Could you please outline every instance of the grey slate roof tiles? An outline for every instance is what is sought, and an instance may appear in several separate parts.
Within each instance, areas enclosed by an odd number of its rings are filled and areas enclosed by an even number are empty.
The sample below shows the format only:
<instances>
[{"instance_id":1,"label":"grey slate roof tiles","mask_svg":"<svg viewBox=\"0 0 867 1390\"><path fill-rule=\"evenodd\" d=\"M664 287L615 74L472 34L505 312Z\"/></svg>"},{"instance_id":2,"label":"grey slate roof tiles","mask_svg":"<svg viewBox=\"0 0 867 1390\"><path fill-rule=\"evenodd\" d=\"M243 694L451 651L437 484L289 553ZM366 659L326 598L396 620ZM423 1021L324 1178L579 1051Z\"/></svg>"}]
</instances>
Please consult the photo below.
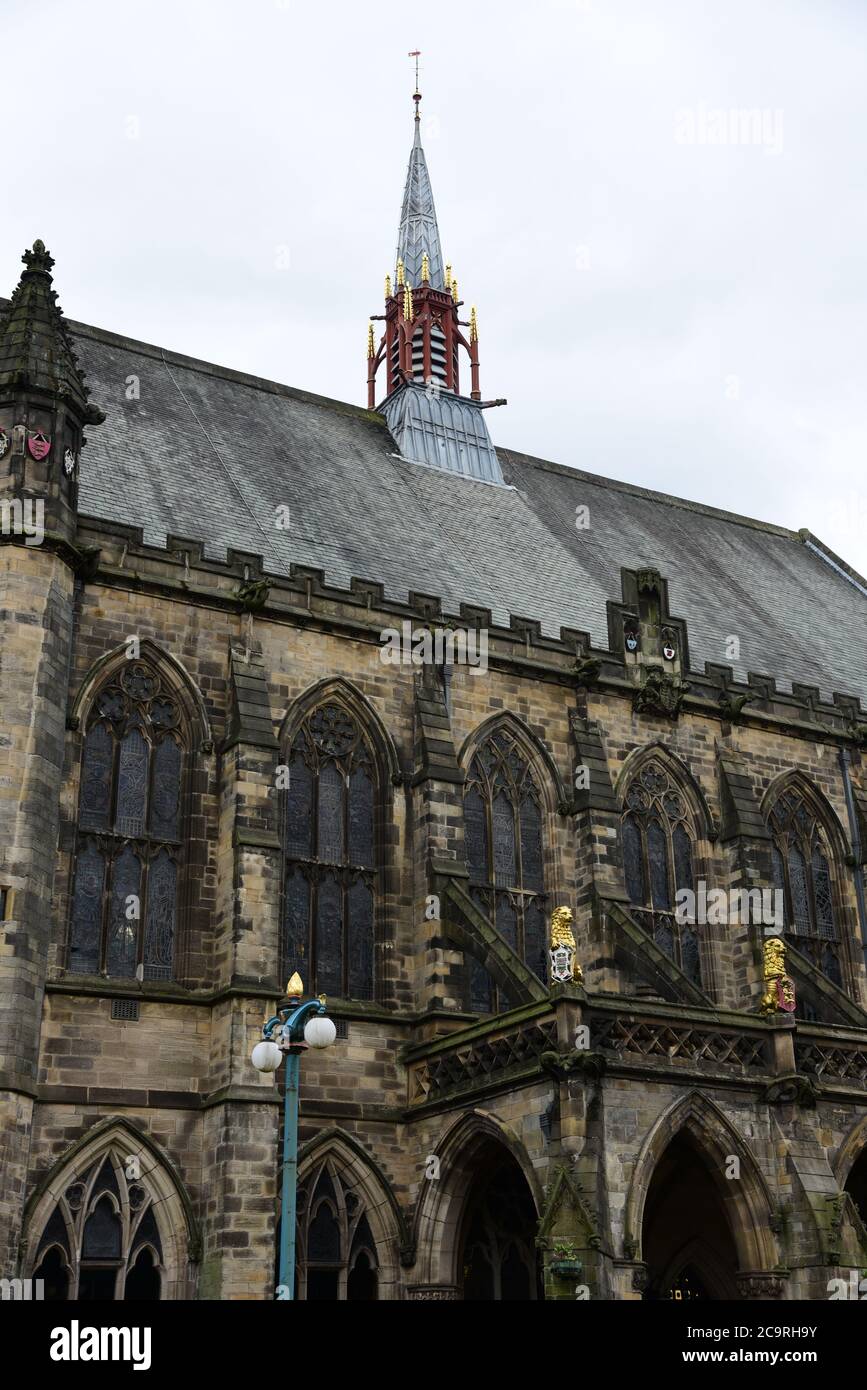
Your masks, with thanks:
<instances>
[{"instance_id":1,"label":"grey slate roof tiles","mask_svg":"<svg viewBox=\"0 0 867 1390\"><path fill-rule=\"evenodd\" d=\"M371 412L185 358L73 323L77 349L94 397L108 415L105 424L90 429L81 467L80 512L95 518L142 527L146 542L162 546L168 533L203 542L205 555L222 560L228 548L261 554L266 572L285 573L291 562L323 569L327 583L346 588L353 577L379 581L390 599L405 602L410 590L441 596L445 613L458 614L460 602L491 608L495 622L508 624L510 614L540 621L543 634L558 638L561 627L589 631L593 645L608 647L606 601L621 599L620 568L655 567L668 579L671 613L687 620L692 670L703 671L705 662L726 663L726 637L741 640L733 675L743 681L748 671L773 676L783 691L794 681L818 686L826 699L835 691L859 696L867 709L867 598L794 533L498 448L507 487L492 486L400 460L383 419ZM125 385L130 375L139 377L141 398L127 401ZM590 507L589 529L575 529L576 506ZM290 530L275 526L276 508L291 507Z\"/></svg>"}]
</instances>

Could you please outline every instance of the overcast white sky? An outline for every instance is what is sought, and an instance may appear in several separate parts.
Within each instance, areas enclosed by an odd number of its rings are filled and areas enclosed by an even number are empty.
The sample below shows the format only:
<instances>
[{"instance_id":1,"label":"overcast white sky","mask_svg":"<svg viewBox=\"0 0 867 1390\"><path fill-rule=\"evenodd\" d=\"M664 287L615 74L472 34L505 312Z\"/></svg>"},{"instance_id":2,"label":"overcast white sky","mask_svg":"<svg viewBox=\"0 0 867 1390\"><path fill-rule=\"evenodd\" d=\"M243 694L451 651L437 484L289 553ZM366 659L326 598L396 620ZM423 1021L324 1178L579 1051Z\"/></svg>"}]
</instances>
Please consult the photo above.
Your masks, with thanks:
<instances>
[{"instance_id":1,"label":"overcast white sky","mask_svg":"<svg viewBox=\"0 0 867 1390\"><path fill-rule=\"evenodd\" d=\"M15 286L23 248L40 235L55 256L60 303L69 316L198 357L364 404L366 316L381 311L383 276L391 267L412 124L412 48L422 48L423 133L445 253L479 314L483 393L510 401L488 417L496 443L793 527L807 526L864 574L867 570L867 187L867 3L863 0L534 0L412 5L381 0L312 4L286 0L2 0L4 194L0 238L0 293ZM744 110L765 113L756 139L724 145L706 142Z\"/></svg>"}]
</instances>

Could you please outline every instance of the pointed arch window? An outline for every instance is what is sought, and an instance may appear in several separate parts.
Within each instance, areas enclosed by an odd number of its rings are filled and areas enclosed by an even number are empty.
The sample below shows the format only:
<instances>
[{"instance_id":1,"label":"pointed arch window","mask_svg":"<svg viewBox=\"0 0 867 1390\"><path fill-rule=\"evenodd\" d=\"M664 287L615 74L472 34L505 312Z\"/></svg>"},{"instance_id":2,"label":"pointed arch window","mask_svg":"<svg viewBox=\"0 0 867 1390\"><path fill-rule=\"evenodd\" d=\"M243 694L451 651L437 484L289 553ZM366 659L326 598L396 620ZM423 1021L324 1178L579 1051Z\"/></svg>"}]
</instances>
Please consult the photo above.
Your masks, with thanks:
<instances>
[{"instance_id":1,"label":"pointed arch window","mask_svg":"<svg viewBox=\"0 0 867 1390\"><path fill-rule=\"evenodd\" d=\"M817 969L836 985L843 989L844 977L842 951L835 915L831 855L826 834L805 796L795 788L788 788L775 801L769 813L768 824L772 839L772 863L775 888L783 894L785 930L797 948L810 957Z\"/></svg>"},{"instance_id":2,"label":"pointed arch window","mask_svg":"<svg viewBox=\"0 0 867 1390\"><path fill-rule=\"evenodd\" d=\"M326 1161L299 1189L297 1206L298 1296L307 1301L376 1301L378 1297L378 1258L364 1200L332 1161Z\"/></svg>"},{"instance_id":3,"label":"pointed arch window","mask_svg":"<svg viewBox=\"0 0 867 1390\"><path fill-rule=\"evenodd\" d=\"M294 736L288 758L288 786L285 792L284 827L285 874L282 953L285 973L299 970L315 991L346 998L370 999L374 998L374 941L378 870L376 801L378 790L377 766L359 723L341 704L322 705L307 716Z\"/></svg>"},{"instance_id":4,"label":"pointed arch window","mask_svg":"<svg viewBox=\"0 0 867 1390\"><path fill-rule=\"evenodd\" d=\"M45 1298L55 1301L160 1300L165 1272L162 1241L156 1215L156 1200L139 1168L138 1160L112 1150L87 1164L67 1185L50 1214L39 1238L33 1278L45 1280Z\"/></svg>"},{"instance_id":5,"label":"pointed arch window","mask_svg":"<svg viewBox=\"0 0 867 1390\"><path fill-rule=\"evenodd\" d=\"M507 730L499 730L486 739L471 761L464 798L465 836L471 895L507 943L542 981L546 981L548 971L542 793L532 766L515 739ZM498 1012L512 1005L481 964L471 958L468 964L467 1003L473 1012Z\"/></svg>"},{"instance_id":6,"label":"pointed arch window","mask_svg":"<svg viewBox=\"0 0 867 1390\"><path fill-rule=\"evenodd\" d=\"M701 971L698 939L692 923L678 921L675 911L677 891L681 889L695 890L694 849L694 826L682 789L662 760L652 757L636 771L627 789L621 831L625 881L634 917L653 938L657 946L674 961L693 983L701 986Z\"/></svg>"},{"instance_id":7,"label":"pointed arch window","mask_svg":"<svg viewBox=\"0 0 867 1390\"><path fill-rule=\"evenodd\" d=\"M91 708L84 739L68 958L68 970L77 973L101 973L115 978L172 979L173 972L180 874L182 865L182 789L187 742L178 700L165 688L158 673L144 662L131 661L102 687Z\"/></svg>"}]
</instances>

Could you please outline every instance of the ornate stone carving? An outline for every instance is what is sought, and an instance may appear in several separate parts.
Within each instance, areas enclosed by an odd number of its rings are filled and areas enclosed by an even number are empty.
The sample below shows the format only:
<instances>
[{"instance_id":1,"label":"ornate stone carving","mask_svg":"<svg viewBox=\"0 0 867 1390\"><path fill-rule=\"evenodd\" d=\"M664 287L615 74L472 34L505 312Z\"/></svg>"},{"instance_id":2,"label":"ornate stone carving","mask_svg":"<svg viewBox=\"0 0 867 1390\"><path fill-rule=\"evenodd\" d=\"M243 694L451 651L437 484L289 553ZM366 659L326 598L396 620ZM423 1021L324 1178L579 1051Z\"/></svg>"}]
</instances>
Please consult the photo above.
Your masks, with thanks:
<instances>
[{"instance_id":1,"label":"ornate stone carving","mask_svg":"<svg viewBox=\"0 0 867 1390\"><path fill-rule=\"evenodd\" d=\"M690 688L689 683L668 673L659 667L654 666L647 669L643 685L634 691L633 708L638 713L651 713L660 714L673 719L678 717L685 694Z\"/></svg>"},{"instance_id":2,"label":"ornate stone carving","mask_svg":"<svg viewBox=\"0 0 867 1390\"><path fill-rule=\"evenodd\" d=\"M407 1299L414 1301L460 1301L460 1292L457 1286L445 1285L419 1285L407 1287Z\"/></svg>"},{"instance_id":3,"label":"ornate stone carving","mask_svg":"<svg viewBox=\"0 0 867 1390\"><path fill-rule=\"evenodd\" d=\"M782 1297L786 1276L778 1272L772 1271L746 1271L736 1276L739 1293L743 1299L754 1300L774 1300Z\"/></svg>"}]
</instances>

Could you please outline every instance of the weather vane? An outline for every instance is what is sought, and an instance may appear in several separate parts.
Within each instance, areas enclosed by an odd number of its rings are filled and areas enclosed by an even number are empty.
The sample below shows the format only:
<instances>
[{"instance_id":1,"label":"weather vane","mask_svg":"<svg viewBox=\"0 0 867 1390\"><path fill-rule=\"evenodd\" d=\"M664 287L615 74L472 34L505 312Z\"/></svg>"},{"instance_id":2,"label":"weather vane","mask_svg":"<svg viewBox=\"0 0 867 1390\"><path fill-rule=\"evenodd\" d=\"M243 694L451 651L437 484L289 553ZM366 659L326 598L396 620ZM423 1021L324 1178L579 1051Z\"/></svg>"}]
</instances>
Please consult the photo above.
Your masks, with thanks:
<instances>
[{"instance_id":1,"label":"weather vane","mask_svg":"<svg viewBox=\"0 0 867 1390\"><path fill-rule=\"evenodd\" d=\"M421 55L421 50L413 50L408 53L409 57L414 59L415 63L415 91L413 99L416 105L416 117L419 113L419 103L421 99L421 95L419 91L419 59Z\"/></svg>"}]
</instances>

